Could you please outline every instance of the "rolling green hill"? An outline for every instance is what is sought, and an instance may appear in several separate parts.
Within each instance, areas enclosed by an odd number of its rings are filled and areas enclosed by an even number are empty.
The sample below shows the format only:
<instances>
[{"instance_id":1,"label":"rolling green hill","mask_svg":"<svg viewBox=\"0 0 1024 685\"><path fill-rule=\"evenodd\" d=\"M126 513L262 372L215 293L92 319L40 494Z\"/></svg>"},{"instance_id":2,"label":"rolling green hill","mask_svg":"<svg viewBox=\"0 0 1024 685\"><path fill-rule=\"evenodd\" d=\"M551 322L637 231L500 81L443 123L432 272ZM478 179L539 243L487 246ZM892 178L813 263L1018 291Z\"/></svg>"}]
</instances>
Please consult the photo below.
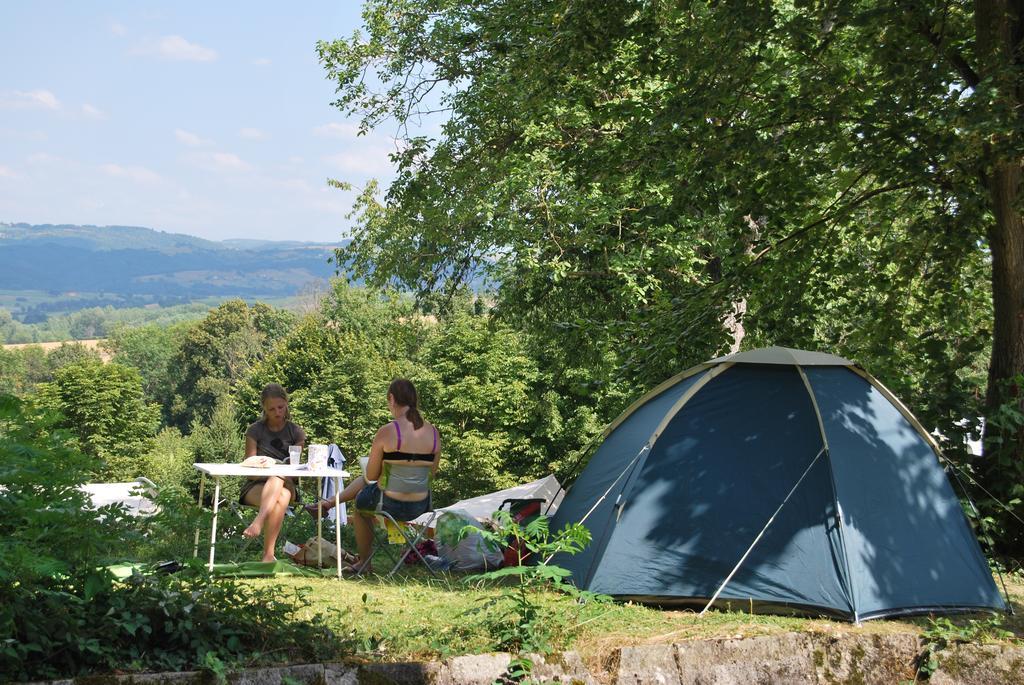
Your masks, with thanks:
<instances>
[{"instance_id":1,"label":"rolling green hill","mask_svg":"<svg viewBox=\"0 0 1024 685\"><path fill-rule=\"evenodd\" d=\"M337 244L243 240L216 242L181 234L168 233L141 227L7 224L0 223L0 303L17 319L28 322L43 319L49 313L109 305L117 307L179 304L206 298L242 297L248 299L290 297L312 282L324 281L334 275L334 265L328 262Z\"/></svg>"}]
</instances>

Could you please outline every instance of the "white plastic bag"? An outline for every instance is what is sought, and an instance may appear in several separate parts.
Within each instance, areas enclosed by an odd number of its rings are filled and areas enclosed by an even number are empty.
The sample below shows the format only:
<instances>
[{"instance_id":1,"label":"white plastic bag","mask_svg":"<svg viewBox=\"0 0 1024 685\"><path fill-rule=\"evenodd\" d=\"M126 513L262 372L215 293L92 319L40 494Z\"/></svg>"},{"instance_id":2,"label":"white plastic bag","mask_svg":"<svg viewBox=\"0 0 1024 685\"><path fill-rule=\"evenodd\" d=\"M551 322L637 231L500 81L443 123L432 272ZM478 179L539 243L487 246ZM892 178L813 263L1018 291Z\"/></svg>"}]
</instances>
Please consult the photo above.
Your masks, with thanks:
<instances>
[{"instance_id":1,"label":"white plastic bag","mask_svg":"<svg viewBox=\"0 0 1024 685\"><path fill-rule=\"evenodd\" d=\"M465 510L447 510L441 514L436 524L436 540L440 556L449 560L455 570L493 569L502 565L503 557L501 549L488 544L481 534L471 532L459 539L460 532L467 526L483 529L483 525Z\"/></svg>"}]
</instances>

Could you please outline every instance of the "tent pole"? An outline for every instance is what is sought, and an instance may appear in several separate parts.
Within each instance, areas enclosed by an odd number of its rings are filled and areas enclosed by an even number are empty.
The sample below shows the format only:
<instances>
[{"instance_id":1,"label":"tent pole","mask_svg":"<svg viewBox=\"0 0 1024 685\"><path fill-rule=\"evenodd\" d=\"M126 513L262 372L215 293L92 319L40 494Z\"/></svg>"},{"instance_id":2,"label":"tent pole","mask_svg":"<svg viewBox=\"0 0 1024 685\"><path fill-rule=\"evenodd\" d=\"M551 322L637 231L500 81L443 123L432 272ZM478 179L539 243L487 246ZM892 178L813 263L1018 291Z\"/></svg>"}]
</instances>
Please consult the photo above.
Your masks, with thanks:
<instances>
[{"instance_id":1,"label":"tent pole","mask_svg":"<svg viewBox=\"0 0 1024 685\"><path fill-rule=\"evenodd\" d=\"M864 378L888 399L918 432L932 448L940 464L945 464L954 468L954 476L960 482L955 472L960 472L1014 518L1023 524L1024 521L1008 506L995 497L965 471L946 457L935 439L923 426L909 410L889 389L873 376L857 366L849 366L850 370ZM961 482L961 487L971 506L978 516L984 533L984 527L983 520L966 489ZM1012 605L1001 574L997 571L1001 582L1006 600L1008 613L1013 616Z\"/></svg>"},{"instance_id":2,"label":"tent pole","mask_svg":"<svg viewBox=\"0 0 1024 685\"><path fill-rule=\"evenodd\" d=\"M769 519L751 544L744 553L736 565L716 591L699 615L702 616L707 612L730 581L767 530L814 465L825 451L824 445L791 489L785 498Z\"/></svg>"},{"instance_id":3,"label":"tent pole","mask_svg":"<svg viewBox=\"0 0 1024 685\"><path fill-rule=\"evenodd\" d=\"M798 363L796 367L803 382L815 413L823 445L826 452L826 461L829 471L829 476L833 494L833 501L836 512L837 528L840 544L842 548L843 563L848 585L849 601L853 612L855 624L860 624L856 598L854 580L850 568L848 550L845 539L843 516L833 469L829 444L820 409L815 394L804 369Z\"/></svg>"},{"instance_id":4,"label":"tent pole","mask_svg":"<svg viewBox=\"0 0 1024 685\"><path fill-rule=\"evenodd\" d=\"M584 523L600 504L608 495L618 482L630 469L644 453L651 448L650 444L646 443L632 460L627 465L619 475L586 513L577 523L581 524ZM554 555L553 553L546 558L544 563L548 563Z\"/></svg>"},{"instance_id":5,"label":"tent pole","mask_svg":"<svg viewBox=\"0 0 1024 685\"><path fill-rule=\"evenodd\" d=\"M650 399L676 384L711 367L706 364L699 364L663 382L634 402L617 418L608 424L585 445L580 454L567 473L571 474L584 458L591 447L597 442L606 438L633 413ZM714 373L703 378L680 398L667 414L671 419L693 395L698 390L709 380L722 371L730 367L732 363L721 364L724 368L716 369ZM648 442L653 445L664 426L664 421L651 437ZM568 488L564 487L560 481L559 489L568 492ZM550 509L554 501L553 497L545 512Z\"/></svg>"},{"instance_id":6,"label":"tent pole","mask_svg":"<svg viewBox=\"0 0 1024 685\"><path fill-rule=\"evenodd\" d=\"M579 465L598 441L604 439L610 431L606 428L592 437L584 446L581 450L577 458L566 472L567 478L574 473ZM562 481L559 481L559 486L551 499L542 515L546 515L554 503L557 498L559 492L563 491L568 492L568 488L563 485Z\"/></svg>"},{"instance_id":7,"label":"tent pole","mask_svg":"<svg viewBox=\"0 0 1024 685\"><path fill-rule=\"evenodd\" d=\"M636 455L602 495L598 499L587 513L582 517L578 523L582 524L593 512L608 495L617 483L630 469L637 460L647 451L651 448L650 443L646 443Z\"/></svg>"}]
</instances>

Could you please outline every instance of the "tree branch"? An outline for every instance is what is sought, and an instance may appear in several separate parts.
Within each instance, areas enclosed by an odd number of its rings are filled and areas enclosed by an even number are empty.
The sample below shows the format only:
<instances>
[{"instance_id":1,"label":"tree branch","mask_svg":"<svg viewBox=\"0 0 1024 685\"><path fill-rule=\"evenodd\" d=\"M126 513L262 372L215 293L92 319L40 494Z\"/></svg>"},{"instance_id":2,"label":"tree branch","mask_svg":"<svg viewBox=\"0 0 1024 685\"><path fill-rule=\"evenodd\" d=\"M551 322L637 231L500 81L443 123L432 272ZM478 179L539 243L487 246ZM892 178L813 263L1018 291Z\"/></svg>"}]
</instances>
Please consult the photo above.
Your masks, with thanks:
<instances>
[{"instance_id":1,"label":"tree branch","mask_svg":"<svg viewBox=\"0 0 1024 685\"><path fill-rule=\"evenodd\" d=\"M981 81L980 77L957 50L944 46L943 41L943 36L936 33L925 22L919 22L916 27L917 32L925 38L942 55L950 62L970 88L976 88Z\"/></svg>"}]
</instances>

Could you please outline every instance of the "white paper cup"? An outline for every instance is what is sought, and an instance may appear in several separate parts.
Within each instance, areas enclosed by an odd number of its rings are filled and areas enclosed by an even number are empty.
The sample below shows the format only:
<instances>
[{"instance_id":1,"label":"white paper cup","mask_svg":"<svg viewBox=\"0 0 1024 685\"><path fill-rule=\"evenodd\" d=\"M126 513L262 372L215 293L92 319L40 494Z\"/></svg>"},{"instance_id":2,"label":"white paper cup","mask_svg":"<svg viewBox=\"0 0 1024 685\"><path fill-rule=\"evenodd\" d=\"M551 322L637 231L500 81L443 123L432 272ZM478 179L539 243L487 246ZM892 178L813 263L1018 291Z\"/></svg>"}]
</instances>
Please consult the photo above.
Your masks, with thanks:
<instances>
[{"instance_id":1,"label":"white paper cup","mask_svg":"<svg viewBox=\"0 0 1024 685\"><path fill-rule=\"evenodd\" d=\"M369 456L359 457L359 461L363 474L365 475L368 466Z\"/></svg>"},{"instance_id":2,"label":"white paper cup","mask_svg":"<svg viewBox=\"0 0 1024 685\"><path fill-rule=\"evenodd\" d=\"M321 444L310 444L308 450L308 464L310 469L321 469L326 467L328 455L328 446Z\"/></svg>"}]
</instances>

